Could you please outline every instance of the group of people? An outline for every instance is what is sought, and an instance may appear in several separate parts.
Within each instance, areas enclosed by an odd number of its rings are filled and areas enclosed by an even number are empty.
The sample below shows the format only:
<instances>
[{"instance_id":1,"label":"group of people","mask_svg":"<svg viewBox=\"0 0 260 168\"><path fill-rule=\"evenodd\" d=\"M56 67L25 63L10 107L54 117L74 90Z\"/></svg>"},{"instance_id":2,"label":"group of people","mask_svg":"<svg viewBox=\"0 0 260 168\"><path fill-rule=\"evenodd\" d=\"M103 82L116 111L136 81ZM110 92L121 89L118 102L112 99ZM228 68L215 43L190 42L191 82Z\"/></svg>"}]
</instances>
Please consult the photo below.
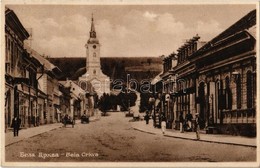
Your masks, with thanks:
<instances>
[{"instance_id":1,"label":"group of people","mask_svg":"<svg viewBox=\"0 0 260 168\"><path fill-rule=\"evenodd\" d=\"M183 133L185 129L185 131L192 131L192 122L193 118L192 113L191 115L189 111L186 115L184 120L183 113L181 112L179 116L180 128L180 132ZM199 113L196 113L195 116L194 126L193 128L196 133L196 137L198 141L200 138L200 133L199 135L200 127L200 123L201 121L199 117ZM165 134L166 126L166 120L165 116L162 115L161 118L161 129L163 134ZM150 114L149 116L149 111L146 111L144 118L146 122L146 124L149 124Z\"/></svg>"},{"instance_id":2,"label":"group of people","mask_svg":"<svg viewBox=\"0 0 260 168\"><path fill-rule=\"evenodd\" d=\"M185 119L184 119L182 111L179 116L180 128L180 132L182 133L185 131L183 130L188 131L192 131L192 120L193 118L191 114L190 113L190 112L187 113L185 117Z\"/></svg>"},{"instance_id":3,"label":"group of people","mask_svg":"<svg viewBox=\"0 0 260 168\"><path fill-rule=\"evenodd\" d=\"M183 130L188 131L192 131L192 120L193 118L191 113L190 115L190 112L187 113L185 117L185 119L184 119L182 111L179 116L180 128L180 132L182 133L185 131ZM196 137L199 141L200 137L200 133L199 135L200 127L200 123L201 121L199 117L199 113L196 113L195 115L194 130L196 133Z\"/></svg>"}]
</instances>

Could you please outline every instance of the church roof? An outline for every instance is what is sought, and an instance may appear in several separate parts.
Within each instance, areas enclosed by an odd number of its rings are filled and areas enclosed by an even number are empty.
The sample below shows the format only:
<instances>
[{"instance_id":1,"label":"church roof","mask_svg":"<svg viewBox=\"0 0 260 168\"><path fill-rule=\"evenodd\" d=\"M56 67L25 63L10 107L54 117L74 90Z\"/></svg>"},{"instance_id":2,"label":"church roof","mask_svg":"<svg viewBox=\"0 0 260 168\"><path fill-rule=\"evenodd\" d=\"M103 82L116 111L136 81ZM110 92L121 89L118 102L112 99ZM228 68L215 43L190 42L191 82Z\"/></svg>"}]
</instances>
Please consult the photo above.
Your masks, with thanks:
<instances>
[{"instance_id":1,"label":"church roof","mask_svg":"<svg viewBox=\"0 0 260 168\"><path fill-rule=\"evenodd\" d=\"M93 15L92 13L92 17L91 28L91 32L95 32L94 20Z\"/></svg>"},{"instance_id":2,"label":"church roof","mask_svg":"<svg viewBox=\"0 0 260 168\"><path fill-rule=\"evenodd\" d=\"M94 23L93 13L92 16L92 20L91 24L90 37L88 41L88 44L99 44L99 40L97 39L96 34Z\"/></svg>"}]
</instances>

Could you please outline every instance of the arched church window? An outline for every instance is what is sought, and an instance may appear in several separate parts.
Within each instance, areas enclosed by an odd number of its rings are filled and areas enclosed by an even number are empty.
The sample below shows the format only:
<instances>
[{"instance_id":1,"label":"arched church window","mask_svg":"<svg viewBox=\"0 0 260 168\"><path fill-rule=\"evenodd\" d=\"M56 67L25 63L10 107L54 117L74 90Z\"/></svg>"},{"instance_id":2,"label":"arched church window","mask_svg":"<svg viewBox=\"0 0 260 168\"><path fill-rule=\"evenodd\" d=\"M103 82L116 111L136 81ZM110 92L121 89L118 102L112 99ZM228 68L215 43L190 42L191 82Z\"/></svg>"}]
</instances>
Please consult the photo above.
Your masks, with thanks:
<instances>
[{"instance_id":1,"label":"arched church window","mask_svg":"<svg viewBox=\"0 0 260 168\"><path fill-rule=\"evenodd\" d=\"M96 70L93 70L93 74L96 74Z\"/></svg>"},{"instance_id":2,"label":"arched church window","mask_svg":"<svg viewBox=\"0 0 260 168\"><path fill-rule=\"evenodd\" d=\"M96 57L96 53L94 51L93 56L94 57Z\"/></svg>"}]
</instances>

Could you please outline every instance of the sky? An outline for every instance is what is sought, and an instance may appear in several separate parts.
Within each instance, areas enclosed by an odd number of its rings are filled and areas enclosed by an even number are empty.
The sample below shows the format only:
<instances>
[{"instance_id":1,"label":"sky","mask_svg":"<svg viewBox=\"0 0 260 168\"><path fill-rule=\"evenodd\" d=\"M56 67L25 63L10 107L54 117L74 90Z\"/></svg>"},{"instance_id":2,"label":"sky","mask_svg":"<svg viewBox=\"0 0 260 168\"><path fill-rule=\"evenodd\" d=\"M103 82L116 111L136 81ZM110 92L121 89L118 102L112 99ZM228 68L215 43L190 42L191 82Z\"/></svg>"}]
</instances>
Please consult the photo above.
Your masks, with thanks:
<instances>
[{"instance_id":1,"label":"sky","mask_svg":"<svg viewBox=\"0 0 260 168\"><path fill-rule=\"evenodd\" d=\"M235 5L230 5L7 5L7 7L13 10L16 14L25 28L32 32L32 40L30 40L31 47L39 53L53 57L86 57L86 51L85 45L89 37L91 18L93 12L96 32L101 46L101 57L133 57L152 56L157 57L163 55L168 55L177 50L184 42L197 34L201 37L200 41L209 41L233 24L256 7L255 5Z\"/></svg>"}]
</instances>

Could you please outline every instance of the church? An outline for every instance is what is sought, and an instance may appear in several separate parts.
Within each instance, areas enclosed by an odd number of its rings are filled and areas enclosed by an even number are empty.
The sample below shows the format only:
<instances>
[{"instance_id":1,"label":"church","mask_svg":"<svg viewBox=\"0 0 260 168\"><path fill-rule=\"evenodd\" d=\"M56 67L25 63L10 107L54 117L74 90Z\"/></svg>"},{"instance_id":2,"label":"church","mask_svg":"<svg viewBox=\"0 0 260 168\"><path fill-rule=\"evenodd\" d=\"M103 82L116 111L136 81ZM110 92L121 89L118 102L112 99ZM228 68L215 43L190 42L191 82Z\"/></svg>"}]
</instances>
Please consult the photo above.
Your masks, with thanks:
<instances>
[{"instance_id":1,"label":"church","mask_svg":"<svg viewBox=\"0 0 260 168\"><path fill-rule=\"evenodd\" d=\"M90 89L88 88L92 89L88 92L96 92L99 97L105 93L110 93L110 78L104 74L103 73L101 69L100 56L100 48L101 46L97 37L95 29L94 22L93 13L92 15L91 28L90 33L90 37L86 44L85 43L86 51L86 73L78 78L79 82L80 83L78 83L83 90ZM91 87L87 86L89 85L93 86Z\"/></svg>"},{"instance_id":2,"label":"church","mask_svg":"<svg viewBox=\"0 0 260 168\"><path fill-rule=\"evenodd\" d=\"M162 69L162 60L158 57L145 56L141 57L101 57L100 54L101 45L97 37L97 34L95 30L94 19L92 14L91 25L89 35L89 39L85 45L86 49L86 57L61 57L57 58L53 57L46 58L52 63L58 67L62 71L62 75L59 79L59 82L67 88L70 88L70 93L73 93L72 98L67 106L69 107L68 114L73 115L76 117L80 116L85 112L90 116L94 115L96 99L101 97L104 93L109 94L113 92L111 83L117 79L126 79L126 74L130 74L132 78L136 79L139 82L144 79L151 79L160 73Z\"/></svg>"}]
</instances>

